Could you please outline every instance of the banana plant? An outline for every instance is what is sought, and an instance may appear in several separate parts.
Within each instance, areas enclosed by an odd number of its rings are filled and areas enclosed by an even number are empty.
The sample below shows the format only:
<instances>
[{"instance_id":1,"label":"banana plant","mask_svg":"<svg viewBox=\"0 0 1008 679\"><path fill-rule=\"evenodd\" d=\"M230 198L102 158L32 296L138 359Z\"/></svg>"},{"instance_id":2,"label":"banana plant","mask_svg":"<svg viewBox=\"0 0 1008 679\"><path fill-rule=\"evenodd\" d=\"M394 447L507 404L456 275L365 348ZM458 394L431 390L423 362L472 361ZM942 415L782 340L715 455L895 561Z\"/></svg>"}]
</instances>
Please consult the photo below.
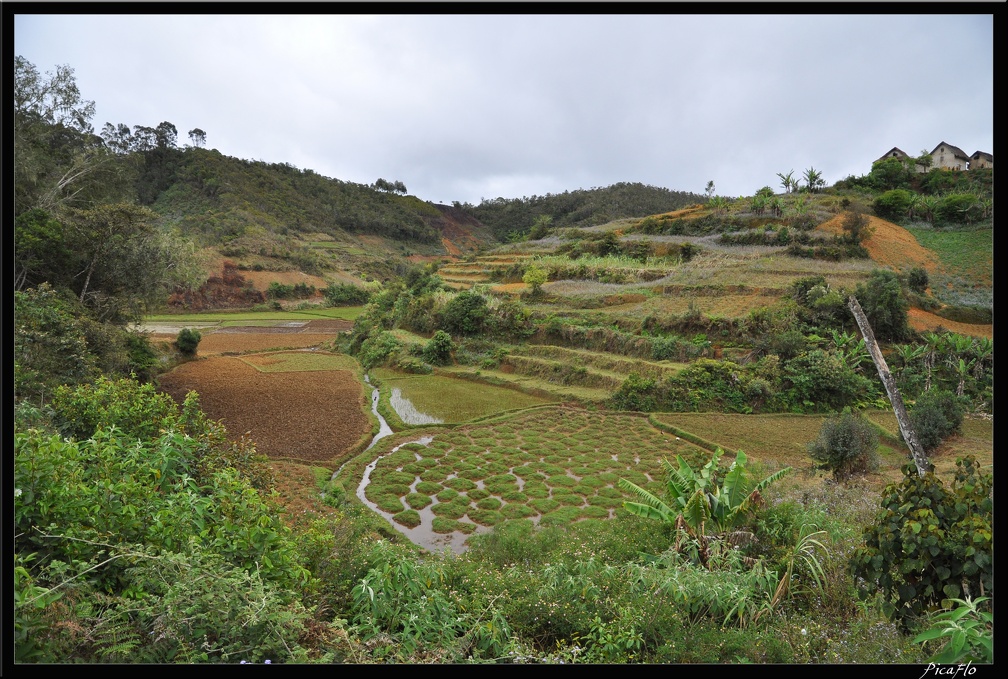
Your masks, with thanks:
<instances>
[{"instance_id":1,"label":"banana plant","mask_svg":"<svg viewBox=\"0 0 1008 679\"><path fill-rule=\"evenodd\" d=\"M980 380L983 376L985 364L992 356L993 352L993 339L982 337L977 339L973 347L974 357L975 362L974 369L974 378Z\"/></svg>"},{"instance_id":2,"label":"banana plant","mask_svg":"<svg viewBox=\"0 0 1008 679\"><path fill-rule=\"evenodd\" d=\"M926 378L925 387L925 391L930 391L932 372L937 360L938 356L946 350L947 346L946 336L938 333L930 332L925 335L925 339L927 350L925 356Z\"/></svg>"},{"instance_id":3,"label":"banana plant","mask_svg":"<svg viewBox=\"0 0 1008 679\"><path fill-rule=\"evenodd\" d=\"M663 459L663 467L666 473L665 500L624 479L619 480L620 487L634 494L641 502L625 502L624 507L633 514L671 524L684 524L691 535L702 540L706 539L708 526L713 534L721 534L739 525L761 500L760 491L781 478L791 470L789 466L757 482L750 477L745 452L738 451L736 458L723 478L719 478L718 462L723 453L722 449L717 448L708 464L695 472L681 456L677 456L677 467Z\"/></svg>"},{"instance_id":4,"label":"banana plant","mask_svg":"<svg viewBox=\"0 0 1008 679\"><path fill-rule=\"evenodd\" d=\"M863 362L864 362L870 357L866 347L864 339L859 337L854 333L839 332L835 330L831 330L832 338L838 352L846 364L853 370L858 370Z\"/></svg>"}]
</instances>

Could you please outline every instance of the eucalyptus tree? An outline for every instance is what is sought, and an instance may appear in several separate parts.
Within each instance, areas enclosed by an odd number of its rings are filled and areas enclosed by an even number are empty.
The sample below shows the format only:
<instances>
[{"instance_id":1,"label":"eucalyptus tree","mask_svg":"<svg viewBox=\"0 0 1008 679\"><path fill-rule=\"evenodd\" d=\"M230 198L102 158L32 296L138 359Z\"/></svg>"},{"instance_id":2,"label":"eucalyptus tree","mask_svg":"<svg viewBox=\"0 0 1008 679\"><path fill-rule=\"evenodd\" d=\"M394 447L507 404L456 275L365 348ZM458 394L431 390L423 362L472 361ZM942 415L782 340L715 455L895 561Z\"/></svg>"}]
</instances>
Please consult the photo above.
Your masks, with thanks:
<instances>
[{"instance_id":1,"label":"eucalyptus tree","mask_svg":"<svg viewBox=\"0 0 1008 679\"><path fill-rule=\"evenodd\" d=\"M14 107L13 125L14 139L14 213L19 214L38 207L52 215L65 205L85 200L90 189L100 189L87 181L108 157L101 139L95 135L91 121L95 111L95 103L81 97L72 68L67 65L57 66L55 71L41 74L34 65L21 56L15 56L13 89Z\"/></svg>"},{"instance_id":2,"label":"eucalyptus tree","mask_svg":"<svg viewBox=\"0 0 1008 679\"><path fill-rule=\"evenodd\" d=\"M151 305L163 299L175 285L192 286L198 278L197 259L193 244L178 240L160 230L156 224L156 214L144 207L129 203L102 204L88 209L69 209L63 238L69 257L61 266L71 277L68 285L82 304L101 322L123 323L138 317Z\"/></svg>"},{"instance_id":3,"label":"eucalyptus tree","mask_svg":"<svg viewBox=\"0 0 1008 679\"><path fill-rule=\"evenodd\" d=\"M203 147L206 142L206 132L199 128L195 128L188 132L189 137L193 146L199 148Z\"/></svg>"}]
</instances>

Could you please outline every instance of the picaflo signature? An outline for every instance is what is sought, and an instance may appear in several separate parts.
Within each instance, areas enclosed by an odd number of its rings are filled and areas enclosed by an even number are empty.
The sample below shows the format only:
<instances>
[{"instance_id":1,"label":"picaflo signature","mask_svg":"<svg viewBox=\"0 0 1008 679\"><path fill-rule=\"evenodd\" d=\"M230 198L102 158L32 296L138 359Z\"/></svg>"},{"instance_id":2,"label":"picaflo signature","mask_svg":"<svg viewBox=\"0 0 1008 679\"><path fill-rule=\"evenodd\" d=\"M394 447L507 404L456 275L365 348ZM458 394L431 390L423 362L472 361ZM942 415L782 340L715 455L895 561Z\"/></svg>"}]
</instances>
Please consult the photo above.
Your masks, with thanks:
<instances>
[{"instance_id":1,"label":"picaflo signature","mask_svg":"<svg viewBox=\"0 0 1008 679\"><path fill-rule=\"evenodd\" d=\"M929 663L924 672L919 679L923 679L929 675L951 678L959 677L960 673L964 677L968 677L974 674L977 668L972 666L972 661L965 664L951 665L945 665Z\"/></svg>"}]
</instances>

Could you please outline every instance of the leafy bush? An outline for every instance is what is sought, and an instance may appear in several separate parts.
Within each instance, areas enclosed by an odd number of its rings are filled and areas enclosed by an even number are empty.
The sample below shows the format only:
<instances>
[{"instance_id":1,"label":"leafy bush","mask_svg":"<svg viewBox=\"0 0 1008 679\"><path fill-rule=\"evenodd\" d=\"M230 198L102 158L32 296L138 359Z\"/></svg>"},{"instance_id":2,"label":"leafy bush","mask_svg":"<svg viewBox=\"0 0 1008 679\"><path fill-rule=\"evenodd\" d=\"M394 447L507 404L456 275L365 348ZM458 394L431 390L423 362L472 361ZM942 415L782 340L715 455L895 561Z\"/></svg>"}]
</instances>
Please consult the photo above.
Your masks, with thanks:
<instances>
[{"instance_id":1,"label":"leafy bush","mask_svg":"<svg viewBox=\"0 0 1008 679\"><path fill-rule=\"evenodd\" d=\"M914 292L921 295L925 294L929 283L929 279L927 271L922 267L917 266L911 269L908 274L907 279L909 288Z\"/></svg>"},{"instance_id":2,"label":"leafy bush","mask_svg":"<svg viewBox=\"0 0 1008 679\"><path fill-rule=\"evenodd\" d=\"M67 299L46 283L38 287L14 293L14 383L15 399L29 398L34 401L45 399L59 384L77 384L93 379L97 374L95 357L88 346L82 324L71 300Z\"/></svg>"},{"instance_id":3,"label":"leafy bush","mask_svg":"<svg viewBox=\"0 0 1008 679\"><path fill-rule=\"evenodd\" d=\"M783 360L790 360L807 349L807 343L805 337L802 333L797 330L788 330L780 333L771 335L766 339L768 351L777 355Z\"/></svg>"},{"instance_id":4,"label":"leafy bush","mask_svg":"<svg viewBox=\"0 0 1008 679\"><path fill-rule=\"evenodd\" d=\"M384 363L394 354L402 348L402 343L388 331L382 331L370 337L363 342L357 359L366 370Z\"/></svg>"},{"instance_id":5,"label":"leafy bush","mask_svg":"<svg viewBox=\"0 0 1008 679\"><path fill-rule=\"evenodd\" d=\"M857 286L856 297L871 325L875 337L880 341L899 341L905 339L909 334L908 318L909 304L904 296L899 278L895 273L887 270L873 270L867 282Z\"/></svg>"},{"instance_id":6,"label":"leafy bush","mask_svg":"<svg viewBox=\"0 0 1008 679\"><path fill-rule=\"evenodd\" d=\"M184 328L178 333L175 344L177 348L183 355L192 356L196 354L197 348L201 339L201 332L188 328Z\"/></svg>"},{"instance_id":7,"label":"leafy bush","mask_svg":"<svg viewBox=\"0 0 1008 679\"><path fill-rule=\"evenodd\" d=\"M954 193L942 198L936 209L936 218L939 222L969 224L979 221L981 214L981 207L977 198L974 194Z\"/></svg>"},{"instance_id":8,"label":"leafy bush","mask_svg":"<svg viewBox=\"0 0 1008 679\"><path fill-rule=\"evenodd\" d=\"M341 283L342 284L330 283L323 292L324 297L328 306L347 306L364 304L368 302L371 296L371 292L364 288L356 285Z\"/></svg>"},{"instance_id":9,"label":"leafy bush","mask_svg":"<svg viewBox=\"0 0 1008 679\"><path fill-rule=\"evenodd\" d=\"M540 294L542 285L547 282L547 272L540 267L532 265L527 269L522 278L523 282L529 286L531 295L536 297Z\"/></svg>"},{"instance_id":10,"label":"leafy bush","mask_svg":"<svg viewBox=\"0 0 1008 679\"><path fill-rule=\"evenodd\" d=\"M782 395L792 410L799 412L839 411L864 399L874 392L873 383L866 378L858 374L837 355L816 349L783 363L781 369L782 377L787 384Z\"/></svg>"},{"instance_id":11,"label":"leafy bush","mask_svg":"<svg viewBox=\"0 0 1008 679\"><path fill-rule=\"evenodd\" d=\"M945 637L948 641L939 653L929 659L929 662L946 664L964 661L993 664L993 613L988 609L990 598L981 596L974 599L950 599L955 606L930 616L931 627L913 639L914 643L923 643Z\"/></svg>"},{"instance_id":12,"label":"leafy bush","mask_svg":"<svg viewBox=\"0 0 1008 679\"><path fill-rule=\"evenodd\" d=\"M55 391L51 405L53 412L53 422L64 437L85 440L91 437L97 430L114 426L123 434L138 439L154 439L163 431L177 426L179 421L178 407L170 395L157 392L152 384L142 385L131 379L110 380L106 377L101 377L92 384L75 387L61 386Z\"/></svg>"},{"instance_id":13,"label":"leafy bush","mask_svg":"<svg viewBox=\"0 0 1008 679\"><path fill-rule=\"evenodd\" d=\"M443 328L450 333L455 333L463 335L472 335L477 333L482 329L484 321L489 313L486 299L476 291L466 291L458 294L447 303L442 312L442 320Z\"/></svg>"},{"instance_id":14,"label":"leafy bush","mask_svg":"<svg viewBox=\"0 0 1008 679\"><path fill-rule=\"evenodd\" d=\"M612 397L611 401L614 408L622 410L641 411L650 411L656 408L656 398L654 393L656 384L654 379L642 377L639 373L632 372Z\"/></svg>"},{"instance_id":15,"label":"leafy bush","mask_svg":"<svg viewBox=\"0 0 1008 679\"><path fill-rule=\"evenodd\" d=\"M874 203L874 212L880 218L895 222L903 220L906 216L913 199L913 192L903 189L896 189L887 191L877 198Z\"/></svg>"},{"instance_id":16,"label":"leafy bush","mask_svg":"<svg viewBox=\"0 0 1008 679\"><path fill-rule=\"evenodd\" d=\"M947 437L960 432L965 410L963 400L948 390L932 389L923 393L916 401L909 414L912 426L919 442L925 451L934 451Z\"/></svg>"},{"instance_id":17,"label":"leafy bush","mask_svg":"<svg viewBox=\"0 0 1008 679\"><path fill-rule=\"evenodd\" d=\"M815 460L833 472L834 479L842 480L853 474L870 471L877 467L878 462L877 455L879 436L877 429L860 415L845 410L841 415L827 419L822 425L817 439L808 445L809 454Z\"/></svg>"},{"instance_id":18,"label":"leafy bush","mask_svg":"<svg viewBox=\"0 0 1008 679\"><path fill-rule=\"evenodd\" d=\"M948 488L931 472L921 478L913 464L905 465L903 482L888 485L882 495L881 510L864 534L864 543L851 557L850 568L858 583L859 596L871 600L879 593L883 611L891 618L907 623L952 599L993 595L992 544L993 503L992 499L993 475L982 473L975 458L968 456L956 461L956 475Z\"/></svg>"},{"instance_id":19,"label":"leafy bush","mask_svg":"<svg viewBox=\"0 0 1008 679\"><path fill-rule=\"evenodd\" d=\"M423 356L424 360L433 365L445 365L451 362L452 351L455 349L455 345L450 335L439 329L423 348Z\"/></svg>"},{"instance_id":20,"label":"leafy bush","mask_svg":"<svg viewBox=\"0 0 1008 679\"><path fill-rule=\"evenodd\" d=\"M866 215L856 210L852 210L845 213L841 223L842 228L846 232L848 240L853 243L859 243L867 239L871 234L871 230L868 225L869 223Z\"/></svg>"}]
</instances>

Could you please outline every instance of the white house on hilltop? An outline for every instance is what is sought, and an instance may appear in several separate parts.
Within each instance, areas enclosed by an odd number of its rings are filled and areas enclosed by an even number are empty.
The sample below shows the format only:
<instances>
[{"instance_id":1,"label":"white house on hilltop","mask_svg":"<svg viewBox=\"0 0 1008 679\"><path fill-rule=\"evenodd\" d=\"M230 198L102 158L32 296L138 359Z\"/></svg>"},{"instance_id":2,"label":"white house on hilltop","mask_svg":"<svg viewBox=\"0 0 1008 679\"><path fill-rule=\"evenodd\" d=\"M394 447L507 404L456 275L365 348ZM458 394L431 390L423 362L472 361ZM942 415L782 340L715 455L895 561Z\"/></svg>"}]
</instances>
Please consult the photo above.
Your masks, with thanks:
<instances>
[{"instance_id":1,"label":"white house on hilltop","mask_svg":"<svg viewBox=\"0 0 1008 679\"><path fill-rule=\"evenodd\" d=\"M920 164L916 164L916 172L925 173L932 168L939 168L957 170L965 170L983 168L993 168L993 156L989 153L977 151L971 156L967 156L961 149L943 141L930 153L932 160L930 168ZM873 162L875 163L892 158L908 163L913 162L914 158L897 147L894 147Z\"/></svg>"},{"instance_id":2,"label":"white house on hilltop","mask_svg":"<svg viewBox=\"0 0 1008 679\"><path fill-rule=\"evenodd\" d=\"M931 151L932 161L932 167L957 170L968 170L970 163L970 157L962 150L943 141Z\"/></svg>"}]
</instances>

